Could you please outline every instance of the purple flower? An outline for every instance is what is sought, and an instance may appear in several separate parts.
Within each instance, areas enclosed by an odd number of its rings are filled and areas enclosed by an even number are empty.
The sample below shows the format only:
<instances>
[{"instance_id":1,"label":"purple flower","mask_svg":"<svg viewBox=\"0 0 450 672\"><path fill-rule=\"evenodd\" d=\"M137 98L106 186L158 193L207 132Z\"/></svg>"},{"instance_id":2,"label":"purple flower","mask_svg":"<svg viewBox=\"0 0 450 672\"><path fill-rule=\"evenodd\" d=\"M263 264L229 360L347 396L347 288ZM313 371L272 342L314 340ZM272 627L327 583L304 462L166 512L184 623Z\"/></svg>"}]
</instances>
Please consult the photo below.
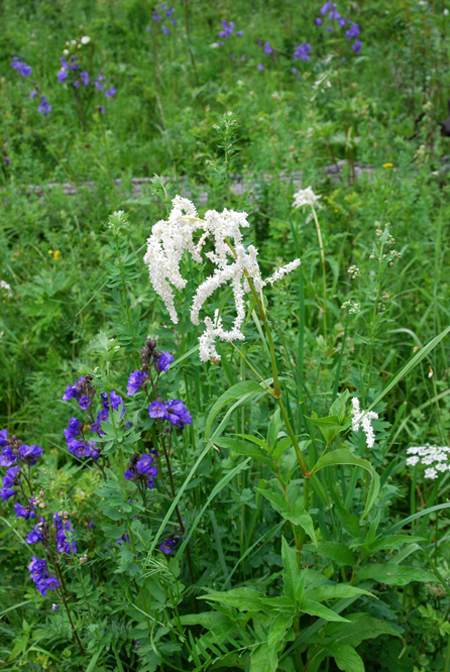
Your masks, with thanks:
<instances>
[{"instance_id":1,"label":"purple flower","mask_svg":"<svg viewBox=\"0 0 450 672\"><path fill-rule=\"evenodd\" d=\"M15 514L17 518L22 517L26 520L30 518L31 519L35 518L35 513L32 507L33 506L27 506L25 507L21 504L17 502L14 505Z\"/></svg>"},{"instance_id":2,"label":"purple flower","mask_svg":"<svg viewBox=\"0 0 450 672\"><path fill-rule=\"evenodd\" d=\"M158 22L162 19L161 15L155 10L156 11L153 11L152 17L153 21Z\"/></svg>"},{"instance_id":3,"label":"purple flower","mask_svg":"<svg viewBox=\"0 0 450 672\"><path fill-rule=\"evenodd\" d=\"M359 25L355 23L353 23L350 28L345 32L347 40L358 37L360 32L359 29Z\"/></svg>"},{"instance_id":4,"label":"purple flower","mask_svg":"<svg viewBox=\"0 0 450 672\"><path fill-rule=\"evenodd\" d=\"M80 395L81 394L77 391L79 381L80 383L84 381L84 378L80 378L80 381L76 380L73 386L67 385L66 391L65 392L62 398L63 401L67 401L73 398L79 399Z\"/></svg>"},{"instance_id":5,"label":"purple flower","mask_svg":"<svg viewBox=\"0 0 450 672\"><path fill-rule=\"evenodd\" d=\"M176 24L177 20L174 16L171 20L172 25L173 24Z\"/></svg>"},{"instance_id":6,"label":"purple flower","mask_svg":"<svg viewBox=\"0 0 450 672\"><path fill-rule=\"evenodd\" d=\"M130 374L128 381L127 389L127 393L130 397L137 392L141 388L148 376L146 373L140 370L136 370Z\"/></svg>"},{"instance_id":7,"label":"purple flower","mask_svg":"<svg viewBox=\"0 0 450 672\"><path fill-rule=\"evenodd\" d=\"M224 39L228 38L233 32L234 28L234 22L228 22L224 19L221 23L223 30L219 32L219 37L223 38Z\"/></svg>"},{"instance_id":8,"label":"purple flower","mask_svg":"<svg viewBox=\"0 0 450 672\"><path fill-rule=\"evenodd\" d=\"M6 446L7 445L8 435L8 431L6 430L0 430L0 447Z\"/></svg>"},{"instance_id":9,"label":"purple flower","mask_svg":"<svg viewBox=\"0 0 450 672\"><path fill-rule=\"evenodd\" d=\"M5 502L9 500L9 498L16 494L17 491L13 489L2 488L1 490L0 488L0 495L1 499Z\"/></svg>"},{"instance_id":10,"label":"purple flower","mask_svg":"<svg viewBox=\"0 0 450 672\"><path fill-rule=\"evenodd\" d=\"M80 74L80 78L84 85L86 86L88 85L90 80L89 75L87 71L82 71Z\"/></svg>"},{"instance_id":11,"label":"purple flower","mask_svg":"<svg viewBox=\"0 0 450 672\"><path fill-rule=\"evenodd\" d=\"M107 91L106 90L104 95L109 98L111 98L116 94L116 90L114 87L110 87Z\"/></svg>"},{"instance_id":12,"label":"purple flower","mask_svg":"<svg viewBox=\"0 0 450 672\"><path fill-rule=\"evenodd\" d=\"M78 403L79 403L79 407L84 410L85 410L89 407L90 403L90 401L88 397L86 396L82 396L84 397L81 397Z\"/></svg>"},{"instance_id":13,"label":"purple flower","mask_svg":"<svg viewBox=\"0 0 450 672\"><path fill-rule=\"evenodd\" d=\"M270 45L270 42L268 41L266 41L264 45L264 53L266 54L270 54L274 51L273 50Z\"/></svg>"},{"instance_id":14,"label":"purple flower","mask_svg":"<svg viewBox=\"0 0 450 672\"><path fill-rule=\"evenodd\" d=\"M72 71L76 71L80 69L80 65L76 63L75 62L77 58L76 55L72 55L70 60L69 69Z\"/></svg>"},{"instance_id":15,"label":"purple flower","mask_svg":"<svg viewBox=\"0 0 450 672\"><path fill-rule=\"evenodd\" d=\"M37 93L38 92L34 90L30 92L30 99L32 100L36 97Z\"/></svg>"},{"instance_id":16,"label":"purple flower","mask_svg":"<svg viewBox=\"0 0 450 672\"><path fill-rule=\"evenodd\" d=\"M44 540L44 535L42 531L43 525L46 519L41 518L39 523L37 523L25 539L26 543L31 544L37 543Z\"/></svg>"},{"instance_id":17,"label":"purple flower","mask_svg":"<svg viewBox=\"0 0 450 672\"><path fill-rule=\"evenodd\" d=\"M238 37L242 36L243 35L243 31L241 30L237 32L236 35Z\"/></svg>"},{"instance_id":18,"label":"purple flower","mask_svg":"<svg viewBox=\"0 0 450 672\"><path fill-rule=\"evenodd\" d=\"M333 31L333 27L331 26L326 26L325 30L329 33L332 33Z\"/></svg>"},{"instance_id":19,"label":"purple flower","mask_svg":"<svg viewBox=\"0 0 450 672\"><path fill-rule=\"evenodd\" d=\"M31 465L35 465L37 458L43 454L43 449L35 445L30 446L26 445L21 445L18 449L18 455L19 459L26 462Z\"/></svg>"},{"instance_id":20,"label":"purple flower","mask_svg":"<svg viewBox=\"0 0 450 672\"><path fill-rule=\"evenodd\" d=\"M146 27L146 31L150 32L152 29L150 25L147 25Z\"/></svg>"},{"instance_id":21,"label":"purple flower","mask_svg":"<svg viewBox=\"0 0 450 672\"><path fill-rule=\"evenodd\" d=\"M24 58L13 57L13 60L11 64L18 74L20 74L23 78L31 75L32 70L31 66L28 66L24 60Z\"/></svg>"},{"instance_id":22,"label":"purple flower","mask_svg":"<svg viewBox=\"0 0 450 672\"><path fill-rule=\"evenodd\" d=\"M3 489L8 489L17 484L20 471L20 466L18 465L8 469L3 477Z\"/></svg>"},{"instance_id":23,"label":"purple flower","mask_svg":"<svg viewBox=\"0 0 450 672\"><path fill-rule=\"evenodd\" d=\"M168 35L170 32L167 26L166 25L162 25L162 32L166 35Z\"/></svg>"},{"instance_id":24,"label":"purple flower","mask_svg":"<svg viewBox=\"0 0 450 672\"><path fill-rule=\"evenodd\" d=\"M130 543L129 533L125 532L124 533L116 542L118 544L122 543L120 542Z\"/></svg>"},{"instance_id":25,"label":"purple flower","mask_svg":"<svg viewBox=\"0 0 450 672\"><path fill-rule=\"evenodd\" d=\"M64 552L68 554L77 553L77 548L74 540L70 541L73 535L73 527L69 519L65 517L63 519L58 513L53 514L54 525L56 529L57 549L60 553ZM69 532L69 537L67 536L67 532Z\"/></svg>"},{"instance_id":26,"label":"purple flower","mask_svg":"<svg viewBox=\"0 0 450 672\"><path fill-rule=\"evenodd\" d=\"M86 457L91 457L91 446L83 441L79 440L72 440L68 445L68 452L73 454L80 459Z\"/></svg>"},{"instance_id":27,"label":"purple flower","mask_svg":"<svg viewBox=\"0 0 450 672\"><path fill-rule=\"evenodd\" d=\"M69 421L67 429L63 430L64 435L68 444L80 433L81 428L81 424L76 417L72 417Z\"/></svg>"},{"instance_id":28,"label":"purple flower","mask_svg":"<svg viewBox=\"0 0 450 672\"><path fill-rule=\"evenodd\" d=\"M175 399L173 400L169 400L165 402L166 412L164 418L170 422L174 426L182 430L186 424L192 424L192 419L189 411L181 401Z\"/></svg>"},{"instance_id":29,"label":"purple flower","mask_svg":"<svg viewBox=\"0 0 450 672\"><path fill-rule=\"evenodd\" d=\"M346 23L347 22L345 18L340 18L338 22L338 24L340 28L344 27L344 26Z\"/></svg>"},{"instance_id":30,"label":"purple flower","mask_svg":"<svg viewBox=\"0 0 450 672\"><path fill-rule=\"evenodd\" d=\"M48 102L46 97L42 95L41 100L41 105L38 106L38 112L39 112L45 116L51 111L52 107Z\"/></svg>"},{"instance_id":31,"label":"purple flower","mask_svg":"<svg viewBox=\"0 0 450 672\"><path fill-rule=\"evenodd\" d=\"M261 71L264 70L264 66L262 64L258 64L257 66L257 70Z\"/></svg>"},{"instance_id":32,"label":"purple flower","mask_svg":"<svg viewBox=\"0 0 450 672\"><path fill-rule=\"evenodd\" d=\"M55 611L59 609L60 608L59 605L53 603L52 606L52 611Z\"/></svg>"},{"instance_id":33,"label":"purple flower","mask_svg":"<svg viewBox=\"0 0 450 672\"><path fill-rule=\"evenodd\" d=\"M336 7L336 3L327 2L325 4L320 11L321 15L324 16L327 12L327 11Z\"/></svg>"},{"instance_id":34,"label":"purple flower","mask_svg":"<svg viewBox=\"0 0 450 672\"><path fill-rule=\"evenodd\" d=\"M292 73L296 75L299 75L300 73L295 67L293 68L292 69Z\"/></svg>"},{"instance_id":35,"label":"purple flower","mask_svg":"<svg viewBox=\"0 0 450 672\"><path fill-rule=\"evenodd\" d=\"M35 556L32 556L32 560L28 567L30 573L30 577L34 582L38 591L45 597L47 593L47 590L53 590L60 586L58 579L49 575L47 568L47 564L45 559L39 559Z\"/></svg>"},{"instance_id":36,"label":"purple flower","mask_svg":"<svg viewBox=\"0 0 450 672\"><path fill-rule=\"evenodd\" d=\"M331 10L333 11L330 11L328 17L330 21L335 20L337 20L341 18L341 16L339 12L335 10Z\"/></svg>"},{"instance_id":37,"label":"purple flower","mask_svg":"<svg viewBox=\"0 0 450 672\"><path fill-rule=\"evenodd\" d=\"M171 535L169 538L160 544L159 549L161 551L166 555L170 554L177 548L182 538L178 535Z\"/></svg>"},{"instance_id":38,"label":"purple flower","mask_svg":"<svg viewBox=\"0 0 450 672\"><path fill-rule=\"evenodd\" d=\"M58 71L57 76L57 78L58 82L62 82L66 79L68 75L67 71L63 68L62 68Z\"/></svg>"},{"instance_id":39,"label":"purple flower","mask_svg":"<svg viewBox=\"0 0 450 672\"><path fill-rule=\"evenodd\" d=\"M310 60L310 56L311 46L309 43L301 43L296 49L294 53L293 57L297 59L297 58L305 61L309 61Z\"/></svg>"},{"instance_id":40,"label":"purple flower","mask_svg":"<svg viewBox=\"0 0 450 672\"><path fill-rule=\"evenodd\" d=\"M174 356L169 353L163 351L158 359L154 363L156 371L165 372L169 369L170 365L174 360Z\"/></svg>"},{"instance_id":41,"label":"purple flower","mask_svg":"<svg viewBox=\"0 0 450 672\"><path fill-rule=\"evenodd\" d=\"M357 38L352 46L352 48L355 52L356 53L360 53L362 49L362 42L358 39Z\"/></svg>"},{"instance_id":42,"label":"purple flower","mask_svg":"<svg viewBox=\"0 0 450 672\"><path fill-rule=\"evenodd\" d=\"M61 57L60 60L61 64L61 68L65 70L68 70L70 66L66 59L63 57Z\"/></svg>"},{"instance_id":43,"label":"purple flower","mask_svg":"<svg viewBox=\"0 0 450 672\"><path fill-rule=\"evenodd\" d=\"M165 405L161 402L157 401L154 401L148 406L148 410L150 418L162 418L166 415L166 410Z\"/></svg>"},{"instance_id":44,"label":"purple flower","mask_svg":"<svg viewBox=\"0 0 450 672\"><path fill-rule=\"evenodd\" d=\"M321 26L323 22L324 21L320 18L316 18L315 21L315 22L317 26Z\"/></svg>"},{"instance_id":45,"label":"purple flower","mask_svg":"<svg viewBox=\"0 0 450 672\"><path fill-rule=\"evenodd\" d=\"M105 114L105 108L102 104L100 107L100 110L101 114Z\"/></svg>"},{"instance_id":46,"label":"purple flower","mask_svg":"<svg viewBox=\"0 0 450 672\"><path fill-rule=\"evenodd\" d=\"M96 422L91 425L91 431L93 432L97 432L101 434L105 434L101 428L101 424L99 423L107 421L109 417L109 414L108 409L102 409L98 414L96 420Z\"/></svg>"},{"instance_id":47,"label":"purple flower","mask_svg":"<svg viewBox=\"0 0 450 672\"><path fill-rule=\"evenodd\" d=\"M5 446L2 450L0 454L0 466L6 467L10 467L17 459L12 450L9 446Z\"/></svg>"},{"instance_id":48,"label":"purple flower","mask_svg":"<svg viewBox=\"0 0 450 672\"><path fill-rule=\"evenodd\" d=\"M102 82L106 81L106 77L102 76L98 76L94 81L94 85L98 90L102 91L103 89L103 87Z\"/></svg>"},{"instance_id":49,"label":"purple flower","mask_svg":"<svg viewBox=\"0 0 450 672\"><path fill-rule=\"evenodd\" d=\"M9 166L10 165L10 161L8 157L4 157L4 159L6 166Z\"/></svg>"},{"instance_id":50,"label":"purple flower","mask_svg":"<svg viewBox=\"0 0 450 672\"><path fill-rule=\"evenodd\" d=\"M81 85L79 80L76 80L73 82L73 86L78 89Z\"/></svg>"}]
</instances>

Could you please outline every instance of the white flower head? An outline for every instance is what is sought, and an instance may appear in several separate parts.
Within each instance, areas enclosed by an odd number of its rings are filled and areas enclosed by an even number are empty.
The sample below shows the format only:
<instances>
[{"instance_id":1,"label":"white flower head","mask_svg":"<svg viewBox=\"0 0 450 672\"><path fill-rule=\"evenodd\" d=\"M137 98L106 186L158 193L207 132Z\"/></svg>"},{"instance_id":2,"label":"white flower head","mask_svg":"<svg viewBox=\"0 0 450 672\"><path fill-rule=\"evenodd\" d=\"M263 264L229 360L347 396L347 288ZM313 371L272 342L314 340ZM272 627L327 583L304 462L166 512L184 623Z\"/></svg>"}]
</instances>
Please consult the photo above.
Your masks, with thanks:
<instances>
[{"instance_id":1,"label":"white flower head","mask_svg":"<svg viewBox=\"0 0 450 672\"><path fill-rule=\"evenodd\" d=\"M228 331L224 327L218 309L212 318L206 317L204 321L206 329L200 338L200 359L204 361L221 359L215 347L216 338L224 341L245 340L241 328L246 316L244 296L251 291L249 279L259 294L267 283L271 284L296 268L300 263L299 259L279 269L266 281L262 280L257 258L258 253L254 245L244 246L242 229L248 227L247 214L225 209L222 213L212 210L207 211L203 219L198 218L194 205L187 199L177 196L172 200L173 208L168 219L159 221L153 226L151 235L148 239L144 262L148 265L151 282L156 292L163 300L173 323L178 324L178 317L175 305L173 288L183 290L188 282L181 274L180 265L184 253L188 252L194 261L201 264L205 256L215 267L214 272L195 291L190 312L191 323L199 325L201 311L206 301L221 286L231 284L236 311L232 327ZM213 243L214 248L201 255L206 241Z\"/></svg>"},{"instance_id":2,"label":"white flower head","mask_svg":"<svg viewBox=\"0 0 450 672\"><path fill-rule=\"evenodd\" d=\"M352 418L352 427L353 431L358 432L361 426L366 436L366 444L368 448L372 448L375 443L375 436L371 421L379 418L378 414L372 411L361 412L360 407L359 399L353 396L352 401L353 408L351 412Z\"/></svg>"},{"instance_id":3,"label":"white flower head","mask_svg":"<svg viewBox=\"0 0 450 672\"><path fill-rule=\"evenodd\" d=\"M438 472L443 473L450 470L450 448L447 446L433 446L428 444L417 447L409 447L405 453L413 456L406 459L407 466L414 466L419 463L424 466L428 467L424 473L425 478L435 480L438 476Z\"/></svg>"},{"instance_id":4,"label":"white flower head","mask_svg":"<svg viewBox=\"0 0 450 672\"><path fill-rule=\"evenodd\" d=\"M82 43L80 44L87 45L90 41L90 37L88 36L83 36L80 41Z\"/></svg>"},{"instance_id":5,"label":"white flower head","mask_svg":"<svg viewBox=\"0 0 450 672\"><path fill-rule=\"evenodd\" d=\"M11 287L6 281L2 280L0 280L0 289L5 291L9 297L12 297L12 291Z\"/></svg>"},{"instance_id":6,"label":"white flower head","mask_svg":"<svg viewBox=\"0 0 450 672\"><path fill-rule=\"evenodd\" d=\"M315 194L309 185L306 189L297 191L294 195L294 200L293 207L298 208L308 205L313 206L317 203L318 207L322 207L316 202L322 197Z\"/></svg>"}]
</instances>

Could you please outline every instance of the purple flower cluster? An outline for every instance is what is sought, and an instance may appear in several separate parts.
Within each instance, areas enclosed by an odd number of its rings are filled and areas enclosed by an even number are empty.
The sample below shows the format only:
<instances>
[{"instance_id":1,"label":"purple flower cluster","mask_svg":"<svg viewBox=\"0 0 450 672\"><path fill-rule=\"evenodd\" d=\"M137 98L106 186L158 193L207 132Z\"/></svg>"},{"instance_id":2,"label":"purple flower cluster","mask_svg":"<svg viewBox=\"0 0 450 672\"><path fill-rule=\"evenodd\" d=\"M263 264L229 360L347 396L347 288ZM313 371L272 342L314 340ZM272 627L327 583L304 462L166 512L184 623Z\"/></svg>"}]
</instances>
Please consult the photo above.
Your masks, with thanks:
<instances>
[{"instance_id":1,"label":"purple flower cluster","mask_svg":"<svg viewBox=\"0 0 450 672\"><path fill-rule=\"evenodd\" d=\"M148 348L144 347L141 351L141 358L144 351L144 360L148 358L147 365L143 365L144 371L140 369L136 370L129 375L127 389L127 393L130 397L141 389L141 388L149 378L148 374L145 370L149 368L150 364L150 357L146 358ZM153 366L158 373L167 372L175 358L169 352L161 352L154 349L153 348L151 357Z\"/></svg>"},{"instance_id":2,"label":"purple flower cluster","mask_svg":"<svg viewBox=\"0 0 450 672\"><path fill-rule=\"evenodd\" d=\"M161 551L166 555L168 555L174 552L178 546L182 538L178 535L171 535L169 538L160 544L159 549Z\"/></svg>"},{"instance_id":3,"label":"purple flower cluster","mask_svg":"<svg viewBox=\"0 0 450 672\"><path fill-rule=\"evenodd\" d=\"M65 513L59 514L54 512L53 516L54 526L56 530L56 534L57 548L58 552L63 553L63 552L68 554L77 553L76 541L72 539L73 535L73 526Z\"/></svg>"},{"instance_id":4,"label":"purple flower cluster","mask_svg":"<svg viewBox=\"0 0 450 672\"><path fill-rule=\"evenodd\" d=\"M80 380L75 380L74 385L67 385L66 390L62 398L63 401L67 401L71 399L77 399L80 409L86 410L89 406L96 393L96 388L91 385L92 375L88 375L85 377L81 377Z\"/></svg>"},{"instance_id":5,"label":"purple flower cluster","mask_svg":"<svg viewBox=\"0 0 450 672\"><path fill-rule=\"evenodd\" d=\"M27 65L23 57L14 56L11 65L16 71L19 74L24 78L30 76L32 72L32 66ZM45 116L51 111L52 107L45 96L41 96L41 102L37 109L38 112ZM39 87L34 84L35 88L30 94L30 100L34 99L40 91ZM5 158L5 161L7 161L7 165L9 165L9 159Z\"/></svg>"},{"instance_id":6,"label":"purple flower cluster","mask_svg":"<svg viewBox=\"0 0 450 672\"><path fill-rule=\"evenodd\" d=\"M61 66L57 74L57 80L61 83L66 81L71 74L71 85L76 89L80 89L82 83L86 87L88 87L91 80L88 72L84 70L78 74L78 72L81 68L76 55L72 55L69 62L63 57L60 58ZM106 77L102 76L98 76L93 83L95 88L99 91L103 91ZM112 98L116 93L116 87L110 87L104 93L105 97ZM100 105L102 111L104 114L104 107Z\"/></svg>"},{"instance_id":7,"label":"purple flower cluster","mask_svg":"<svg viewBox=\"0 0 450 672\"><path fill-rule=\"evenodd\" d=\"M7 501L11 497L15 495L17 491L15 487L19 485L20 472L21 470L20 464L14 464L18 461L23 462L29 466L34 465L39 457L43 454L43 449L35 445L22 444L20 440L14 435L9 438L7 430L0 430L0 466L8 468L3 478L3 486L0 490L0 496L3 501ZM28 516L23 515L23 513L17 514L26 517L33 517L30 512Z\"/></svg>"},{"instance_id":8,"label":"purple flower cluster","mask_svg":"<svg viewBox=\"0 0 450 672\"><path fill-rule=\"evenodd\" d=\"M30 573L30 577L34 582L38 591L45 597L47 593L47 590L53 590L59 587L60 583L58 579L49 575L47 568L47 563L45 559L39 559L35 556L32 556L32 560L28 567Z\"/></svg>"},{"instance_id":9,"label":"purple flower cluster","mask_svg":"<svg viewBox=\"0 0 450 672\"><path fill-rule=\"evenodd\" d=\"M219 37L222 39L226 39L230 37L233 33L235 25L232 21L228 22L225 20L221 21L222 29L219 33ZM236 37L239 37L243 35L243 30L236 31ZM216 43L220 46L223 46L223 42L219 41Z\"/></svg>"},{"instance_id":10,"label":"purple flower cluster","mask_svg":"<svg viewBox=\"0 0 450 672\"><path fill-rule=\"evenodd\" d=\"M162 4L160 12L154 9L152 16L152 20L157 23L166 19L170 19L171 24L176 24L177 20L173 15L175 12L175 8L171 8L164 4ZM169 28L164 24L161 27L162 32L167 36L170 32ZM151 30L151 26L147 26L146 29Z\"/></svg>"},{"instance_id":11,"label":"purple flower cluster","mask_svg":"<svg viewBox=\"0 0 450 672\"><path fill-rule=\"evenodd\" d=\"M309 61L310 59L311 45L308 43L300 43L295 50L293 55L294 59L300 59L305 61Z\"/></svg>"},{"instance_id":12,"label":"purple flower cluster","mask_svg":"<svg viewBox=\"0 0 450 672\"><path fill-rule=\"evenodd\" d=\"M359 25L341 16L337 9L337 3L326 2L320 10L321 15L326 19L319 18L316 18L316 25L320 27L327 19L330 23L324 27L327 32L333 32L337 24L338 28L343 28L350 23L350 27L346 30L345 35L347 40L350 40L359 36ZM358 39L356 39L352 45L352 50L356 53L360 53L362 49L362 42Z\"/></svg>"},{"instance_id":13,"label":"purple flower cluster","mask_svg":"<svg viewBox=\"0 0 450 672\"><path fill-rule=\"evenodd\" d=\"M27 536L25 540L27 544L32 544L44 541L44 530L47 526L45 519L41 517L39 521Z\"/></svg>"},{"instance_id":14,"label":"purple flower cluster","mask_svg":"<svg viewBox=\"0 0 450 672\"><path fill-rule=\"evenodd\" d=\"M35 519L34 502L31 498L30 500L30 506L24 506L18 502L14 503L14 507L16 518L23 517L25 520L30 519Z\"/></svg>"},{"instance_id":15,"label":"purple flower cluster","mask_svg":"<svg viewBox=\"0 0 450 672\"><path fill-rule=\"evenodd\" d=\"M11 65L16 71L20 75L25 78L31 75L32 71L32 67L26 64L24 57L20 57L14 56Z\"/></svg>"},{"instance_id":16,"label":"purple flower cluster","mask_svg":"<svg viewBox=\"0 0 450 672\"><path fill-rule=\"evenodd\" d=\"M154 480L157 476L158 472L158 468L154 463L154 458L157 457L157 450L150 450L149 453L145 453L141 455L137 453L133 455L128 466L128 469L124 472L126 480L146 481L148 489L153 489L155 486Z\"/></svg>"},{"instance_id":17,"label":"purple flower cluster","mask_svg":"<svg viewBox=\"0 0 450 672\"><path fill-rule=\"evenodd\" d=\"M148 410L150 418L167 420L172 425L181 430L188 424L192 424L192 419L189 411L181 401L175 399L164 402L157 400L153 401L148 407Z\"/></svg>"}]
</instances>

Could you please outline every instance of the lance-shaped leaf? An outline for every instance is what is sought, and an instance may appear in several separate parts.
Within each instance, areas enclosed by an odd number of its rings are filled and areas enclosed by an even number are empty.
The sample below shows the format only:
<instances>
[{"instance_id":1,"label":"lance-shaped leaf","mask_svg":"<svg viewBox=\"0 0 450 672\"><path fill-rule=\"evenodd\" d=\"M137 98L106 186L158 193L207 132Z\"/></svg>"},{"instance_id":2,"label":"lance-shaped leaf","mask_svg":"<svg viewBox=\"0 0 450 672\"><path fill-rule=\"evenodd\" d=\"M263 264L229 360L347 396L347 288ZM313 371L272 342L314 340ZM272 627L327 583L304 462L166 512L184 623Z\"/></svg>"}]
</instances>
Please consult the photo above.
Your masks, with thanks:
<instances>
[{"instance_id":1,"label":"lance-shaped leaf","mask_svg":"<svg viewBox=\"0 0 450 672\"><path fill-rule=\"evenodd\" d=\"M380 487L380 480L378 475L370 463L366 460L356 457L347 449L338 449L322 456L313 468L312 473L315 473L319 470L327 466L344 465L351 465L363 468L368 471L372 478L371 486L367 498L365 507L362 518L363 519L367 516L377 497Z\"/></svg>"},{"instance_id":2,"label":"lance-shaped leaf","mask_svg":"<svg viewBox=\"0 0 450 672\"><path fill-rule=\"evenodd\" d=\"M426 582L435 582L440 581L434 575L420 568L411 566L402 566L391 562L384 564L368 564L361 569L356 576L356 583L367 579L371 579L389 585L407 585L413 581Z\"/></svg>"},{"instance_id":3,"label":"lance-shaped leaf","mask_svg":"<svg viewBox=\"0 0 450 672\"><path fill-rule=\"evenodd\" d=\"M325 650L334 658L338 668L344 672L365 672L365 667L362 659L353 647L348 644L340 642L335 642L327 645Z\"/></svg>"},{"instance_id":4,"label":"lance-shaped leaf","mask_svg":"<svg viewBox=\"0 0 450 672\"><path fill-rule=\"evenodd\" d=\"M274 463L270 455L264 450L253 443L239 439L226 437L222 437L215 442L218 446L226 448L231 451L240 455L243 455L260 461L273 469L274 467Z\"/></svg>"}]
</instances>

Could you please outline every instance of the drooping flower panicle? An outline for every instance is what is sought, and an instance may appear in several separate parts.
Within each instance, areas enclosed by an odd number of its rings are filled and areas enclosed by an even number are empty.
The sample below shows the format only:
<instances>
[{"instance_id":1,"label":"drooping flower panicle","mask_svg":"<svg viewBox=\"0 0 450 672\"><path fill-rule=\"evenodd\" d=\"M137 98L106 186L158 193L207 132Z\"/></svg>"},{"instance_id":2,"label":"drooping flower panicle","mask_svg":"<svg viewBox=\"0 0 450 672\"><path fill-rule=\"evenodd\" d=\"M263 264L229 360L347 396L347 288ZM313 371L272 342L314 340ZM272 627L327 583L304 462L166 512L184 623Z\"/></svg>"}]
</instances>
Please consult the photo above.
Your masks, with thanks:
<instances>
[{"instance_id":1,"label":"drooping flower panicle","mask_svg":"<svg viewBox=\"0 0 450 672\"><path fill-rule=\"evenodd\" d=\"M252 245L244 246L242 229L249 227L246 214L226 209L221 213L211 210L207 211L203 219L198 218L194 205L187 199L177 196L172 200L173 208L167 221L161 220L153 226L144 261L148 265L151 282L155 290L163 300L173 323L178 324L178 317L175 305L173 288L183 291L188 281L182 277L180 266L184 253L188 252L196 263L203 263L202 252L207 241L213 242L214 249L203 254L217 268L196 290L190 312L191 323L199 325L201 311L206 301L219 288L230 283L232 288L236 311L236 315L231 330L224 329L218 310L211 319L208 315L204 321L206 329L200 337L200 359L204 361L221 359L214 346L217 338L226 341L245 340L241 328L245 318L244 295L250 292L249 279L259 294L267 282L262 280L257 258L257 249ZM301 263L298 258L288 266L290 271Z\"/></svg>"}]
</instances>

